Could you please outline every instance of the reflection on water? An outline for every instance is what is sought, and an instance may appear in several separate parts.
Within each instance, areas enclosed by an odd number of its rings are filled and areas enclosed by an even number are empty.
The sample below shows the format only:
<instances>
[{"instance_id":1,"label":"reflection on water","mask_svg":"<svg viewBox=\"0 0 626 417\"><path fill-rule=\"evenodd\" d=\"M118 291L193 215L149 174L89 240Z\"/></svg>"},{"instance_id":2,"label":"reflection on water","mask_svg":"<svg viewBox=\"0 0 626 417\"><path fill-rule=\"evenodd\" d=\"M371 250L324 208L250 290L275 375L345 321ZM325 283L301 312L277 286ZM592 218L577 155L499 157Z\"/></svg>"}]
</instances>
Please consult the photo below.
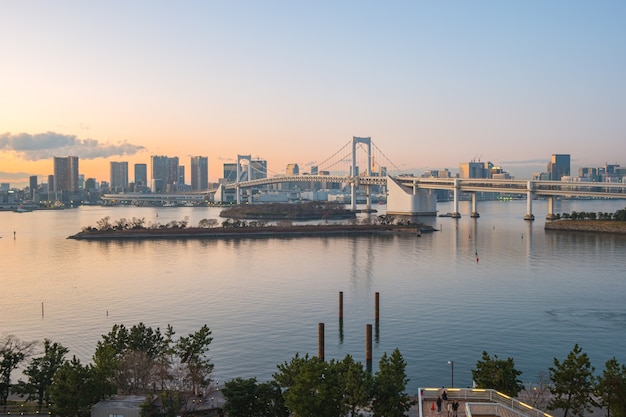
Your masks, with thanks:
<instances>
[{"instance_id":1,"label":"reflection on water","mask_svg":"<svg viewBox=\"0 0 626 417\"><path fill-rule=\"evenodd\" d=\"M204 218L218 218L219 208L178 208L174 209L89 207L52 212L0 213L0 260L4 268L0 280L4 297L0 309L0 330L25 339L51 339L60 342L85 361L89 361L98 339L116 323L134 324L142 321L153 327L172 324L179 335L190 334L206 322L215 336L211 348L217 380L240 377L270 378L278 363L289 360L296 352L317 354L317 323L325 323L326 340L325 355L328 360L351 354L356 360L365 361L366 326L374 324L374 369L382 354L398 347L405 357L411 385L447 385L450 376L449 359L455 362L455 383L471 385L471 370L484 350L502 357L512 356L525 381L533 380L550 366L554 357L562 358L578 342L598 369L612 356L626 363L621 346L626 323L624 263L625 236L544 232L542 220L524 222L525 201L479 203L480 219L469 218L469 206L461 205L462 219L430 217L424 220L441 231L414 236L329 237L207 240L80 242L65 238L108 215L113 219L139 217L162 223L187 217L192 225ZM594 203L598 211L614 211L624 207L623 202L588 202L561 202L562 211L592 211ZM344 318L338 320L337 294L344 292ZM380 321L374 320L375 293L380 293ZM545 201L533 203L536 218L541 220ZM452 211L442 204L439 212Z\"/></svg>"}]
</instances>

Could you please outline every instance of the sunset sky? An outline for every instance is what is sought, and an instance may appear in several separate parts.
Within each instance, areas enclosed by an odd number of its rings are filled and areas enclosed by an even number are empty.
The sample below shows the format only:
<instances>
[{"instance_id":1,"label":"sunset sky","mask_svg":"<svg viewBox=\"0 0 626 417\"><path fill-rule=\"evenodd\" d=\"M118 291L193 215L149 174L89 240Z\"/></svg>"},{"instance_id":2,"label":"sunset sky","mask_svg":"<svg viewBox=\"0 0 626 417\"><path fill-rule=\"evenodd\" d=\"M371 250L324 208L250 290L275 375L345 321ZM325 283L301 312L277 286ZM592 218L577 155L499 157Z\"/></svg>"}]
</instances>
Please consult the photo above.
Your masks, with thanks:
<instances>
[{"instance_id":1,"label":"sunset sky","mask_svg":"<svg viewBox=\"0 0 626 417\"><path fill-rule=\"evenodd\" d=\"M408 172L419 173L425 169L447 168L457 172L459 164L477 158L500 165L519 179L544 169L552 153L571 153L573 167L626 163L626 2L620 1L266 1L71 1L3 0L0 5L0 181L24 186L29 175L46 176L53 173L52 156L79 155L82 175L109 181L109 161L149 162L150 155L178 156L187 167L191 155L209 156L210 182L222 176L222 164L244 153L267 160L270 172L284 172L287 163L298 163L302 171L332 155L355 136L369 136L391 161Z\"/></svg>"}]
</instances>

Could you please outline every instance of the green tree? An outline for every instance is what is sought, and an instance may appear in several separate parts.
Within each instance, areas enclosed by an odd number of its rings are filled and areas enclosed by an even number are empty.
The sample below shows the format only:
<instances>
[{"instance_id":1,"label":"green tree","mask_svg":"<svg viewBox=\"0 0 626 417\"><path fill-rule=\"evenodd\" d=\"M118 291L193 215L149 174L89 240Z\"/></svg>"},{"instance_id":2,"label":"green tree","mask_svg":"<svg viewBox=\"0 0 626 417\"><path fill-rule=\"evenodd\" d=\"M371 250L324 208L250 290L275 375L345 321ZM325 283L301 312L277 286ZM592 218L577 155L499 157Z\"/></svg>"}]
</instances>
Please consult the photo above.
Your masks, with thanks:
<instances>
[{"instance_id":1,"label":"green tree","mask_svg":"<svg viewBox=\"0 0 626 417\"><path fill-rule=\"evenodd\" d=\"M34 358L30 362L30 363L23 373L29 378L26 382L20 380L18 384L18 392L22 395L27 397L27 401L36 400L38 405L39 410L41 410L43 403L49 403L49 389L52 383L54 375L58 369L62 366L65 361L64 357L69 350L58 343L54 343L47 339L44 339L44 351L43 356Z\"/></svg>"},{"instance_id":2,"label":"green tree","mask_svg":"<svg viewBox=\"0 0 626 417\"><path fill-rule=\"evenodd\" d=\"M567 417L570 411L574 416L583 417L586 412L590 412L593 402L591 397L594 385L593 368L586 353L585 354L577 343L564 361L560 362L557 358L554 358L554 366L549 368L550 378L553 384L551 389L552 397L548 405L548 409L552 410L561 409L564 411L563 417Z\"/></svg>"},{"instance_id":3,"label":"green tree","mask_svg":"<svg viewBox=\"0 0 626 417\"><path fill-rule=\"evenodd\" d=\"M100 398L104 398L116 393L117 389L115 383L115 375L118 362L116 356L115 350L112 346L99 343L92 358L93 362L91 366L92 377L94 385L94 389L99 393Z\"/></svg>"},{"instance_id":4,"label":"green tree","mask_svg":"<svg viewBox=\"0 0 626 417\"><path fill-rule=\"evenodd\" d=\"M344 399L351 416L354 417L358 416L357 410L365 407L369 404L371 397L371 393L373 381L371 375L363 366L361 362L355 362L351 355L347 355L338 365L340 370L341 381L344 391Z\"/></svg>"},{"instance_id":5,"label":"green tree","mask_svg":"<svg viewBox=\"0 0 626 417\"><path fill-rule=\"evenodd\" d=\"M607 417L626 417L626 366L620 365L614 357L606 362L603 374L597 378L595 389L596 396L600 399L600 405L607 409Z\"/></svg>"},{"instance_id":6,"label":"green tree","mask_svg":"<svg viewBox=\"0 0 626 417\"><path fill-rule=\"evenodd\" d=\"M209 346L213 339L210 334L212 334L207 325L203 325L198 331L185 337L180 337L175 348L180 360L180 364L185 371L184 379L190 382L189 388L197 395L200 389L209 385L210 381L210 376L214 366L207 356L209 350Z\"/></svg>"},{"instance_id":7,"label":"green tree","mask_svg":"<svg viewBox=\"0 0 626 417\"><path fill-rule=\"evenodd\" d=\"M274 382L270 382L259 384L255 378L245 379L237 378L227 382L222 390L226 401L223 407L223 411L229 416L246 417L289 417L289 412L285 406L280 387Z\"/></svg>"},{"instance_id":8,"label":"green tree","mask_svg":"<svg viewBox=\"0 0 626 417\"><path fill-rule=\"evenodd\" d=\"M51 410L54 414L63 417L89 417L91 406L95 404L100 399L94 389L92 381L90 368L81 364L79 359L74 356L71 361L66 361L57 371L54 376L52 385L50 388L50 396L52 401Z\"/></svg>"},{"instance_id":9,"label":"green tree","mask_svg":"<svg viewBox=\"0 0 626 417\"><path fill-rule=\"evenodd\" d=\"M388 358L385 352L379 362L379 369L376 373L374 379L372 409L374 417L397 417L406 416L409 409L415 403L406 392L406 386L409 380L406 376L406 363L397 347Z\"/></svg>"},{"instance_id":10,"label":"green tree","mask_svg":"<svg viewBox=\"0 0 626 417\"><path fill-rule=\"evenodd\" d=\"M473 379L478 388L494 389L507 395L515 397L524 388L521 380L518 379L523 372L516 370L513 358L508 358L505 360L499 359L496 354L492 359L486 351L483 351L481 360L476 361L476 369L471 370Z\"/></svg>"},{"instance_id":11,"label":"green tree","mask_svg":"<svg viewBox=\"0 0 626 417\"><path fill-rule=\"evenodd\" d=\"M160 382L163 387L163 372L157 368L168 361L164 359L171 351L171 326L168 326L168 332L164 336L159 328L153 329L140 322L128 329L122 324L113 326L111 331L98 342L94 356L94 364L96 368L96 377L103 392L117 391L127 394L143 393Z\"/></svg>"},{"instance_id":12,"label":"green tree","mask_svg":"<svg viewBox=\"0 0 626 417\"><path fill-rule=\"evenodd\" d=\"M222 392L225 398L225 403L223 409L226 414L230 416L245 417L253 417L257 415L256 390L257 386L257 382L255 378L245 379L237 378L230 381L226 382Z\"/></svg>"},{"instance_id":13,"label":"green tree","mask_svg":"<svg viewBox=\"0 0 626 417\"><path fill-rule=\"evenodd\" d=\"M335 361L326 362L317 357L310 357L306 355L301 358L297 353L290 363L278 364L279 373L274 374L274 379L282 389L286 407L297 417L315 417L319 416L332 417L337 417L345 415L347 411L347 407L343 398L344 390L339 377L339 367Z\"/></svg>"},{"instance_id":14,"label":"green tree","mask_svg":"<svg viewBox=\"0 0 626 417\"><path fill-rule=\"evenodd\" d=\"M7 404L7 399L11 391L11 374L32 352L35 342L28 342L22 341L13 335L6 335L0 339L0 405Z\"/></svg>"}]
</instances>

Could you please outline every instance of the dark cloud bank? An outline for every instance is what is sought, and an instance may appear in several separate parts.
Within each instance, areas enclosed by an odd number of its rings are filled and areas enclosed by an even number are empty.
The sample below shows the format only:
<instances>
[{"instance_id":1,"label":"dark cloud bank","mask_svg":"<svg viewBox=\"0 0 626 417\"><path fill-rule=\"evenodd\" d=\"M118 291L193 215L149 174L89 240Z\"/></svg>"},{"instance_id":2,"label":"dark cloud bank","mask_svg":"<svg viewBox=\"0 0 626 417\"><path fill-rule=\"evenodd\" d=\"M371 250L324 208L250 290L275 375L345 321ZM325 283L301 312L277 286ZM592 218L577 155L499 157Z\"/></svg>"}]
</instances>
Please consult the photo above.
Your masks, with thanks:
<instances>
[{"instance_id":1,"label":"dark cloud bank","mask_svg":"<svg viewBox=\"0 0 626 417\"><path fill-rule=\"evenodd\" d=\"M145 147L124 142L116 144L102 143L94 139L80 139L73 135L67 135L54 132L50 132L34 134L24 133L14 134L6 132L0 135L0 150L7 151L14 151L21 157L26 160L33 161L52 158L54 156L77 156L82 159L89 159L104 158L115 156L132 155L140 151L145 149Z\"/></svg>"}]
</instances>

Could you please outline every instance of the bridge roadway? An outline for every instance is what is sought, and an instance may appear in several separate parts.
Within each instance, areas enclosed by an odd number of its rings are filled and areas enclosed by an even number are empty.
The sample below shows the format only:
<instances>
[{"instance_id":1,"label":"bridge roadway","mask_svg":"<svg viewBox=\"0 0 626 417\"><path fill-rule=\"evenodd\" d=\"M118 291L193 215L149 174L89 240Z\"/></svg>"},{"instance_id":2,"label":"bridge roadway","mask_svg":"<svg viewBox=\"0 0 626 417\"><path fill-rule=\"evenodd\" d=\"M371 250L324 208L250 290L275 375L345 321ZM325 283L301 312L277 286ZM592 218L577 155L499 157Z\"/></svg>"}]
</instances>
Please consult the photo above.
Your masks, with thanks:
<instances>
[{"instance_id":1,"label":"bridge roadway","mask_svg":"<svg viewBox=\"0 0 626 417\"><path fill-rule=\"evenodd\" d=\"M431 178L421 178L409 176L398 176L393 178L410 192L420 189L448 190L453 191L454 211L452 217L460 217L458 210L459 193L470 193L472 198L472 217L478 217L476 193L483 192L514 194L526 194L527 200L527 212L524 218L528 220L535 220L532 211L532 201L535 196L544 196L549 199L547 219L554 219L553 204L554 197L622 198L626 200L626 184L616 183L575 182L503 179ZM387 177L373 176L359 176L355 177L335 175L297 175L295 176L282 176L229 183L222 186L224 189L237 190L238 198L242 189L261 187L266 185L282 183L302 183L319 182L351 184L353 192L352 205L356 210L354 189L359 186L387 186ZM104 201L193 201L204 200L208 194L216 193L216 189L202 192L169 194L140 194L136 193L118 194L106 194L102 197Z\"/></svg>"}]
</instances>

